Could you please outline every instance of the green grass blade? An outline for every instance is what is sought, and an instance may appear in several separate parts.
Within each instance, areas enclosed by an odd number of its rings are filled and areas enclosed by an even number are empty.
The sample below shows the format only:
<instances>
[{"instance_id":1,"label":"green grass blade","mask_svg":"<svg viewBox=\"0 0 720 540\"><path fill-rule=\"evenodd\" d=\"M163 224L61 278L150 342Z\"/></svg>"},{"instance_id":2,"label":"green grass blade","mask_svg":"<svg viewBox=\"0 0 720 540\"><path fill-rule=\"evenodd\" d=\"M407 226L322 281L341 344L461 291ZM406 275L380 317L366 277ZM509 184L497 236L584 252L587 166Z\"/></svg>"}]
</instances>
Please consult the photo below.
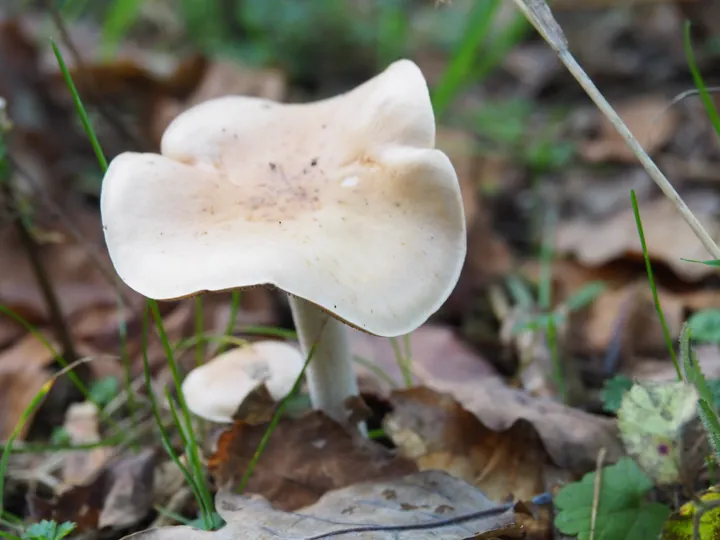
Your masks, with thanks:
<instances>
[{"instance_id":1,"label":"green grass blade","mask_svg":"<svg viewBox=\"0 0 720 540\"><path fill-rule=\"evenodd\" d=\"M377 37L376 41L377 59L377 63L380 69L384 69L387 65L398 58L407 42L407 39L409 27L407 14L402 3L396 0L386 1L377 4L379 12L376 29Z\"/></svg>"},{"instance_id":2,"label":"green grass blade","mask_svg":"<svg viewBox=\"0 0 720 540\"><path fill-rule=\"evenodd\" d=\"M4 486L9 460L14 442L17 438L28 421L42 403L58 379L64 375L70 375L75 367L84 362L82 359L63 367L60 371L52 375L35 396L23 412L18 422L12 431L5 445L5 449L0 457L0 515L4 515Z\"/></svg>"},{"instance_id":3,"label":"green grass blade","mask_svg":"<svg viewBox=\"0 0 720 540\"><path fill-rule=\"evenodd\" d=\"M539 279L538 302L539 308L545 313L549 312L552 307L552 270L554 255L554 243L556 216L554 211L549 211L547 215L543 235L543 239L540 250L540 274Z\"/></svg>"},{"instance_id":4,"label":"green grass blade","mask_svg":"<svg viewBox=\"0 0 720 540\"><path fill-rule=\"evenodd\" d=\"M172 447L169 435L163 423L156 397L152 388L152 380L147 352L148 344L148 323L149 301L146 301L146 308L143 312L142 328L141 332L143 365L145 382L153 416L159 431L162 445L168 455L182 473L192 492L199 507L203 509L204 503L204 499L200 493L193 477L187 468L182 462Z\"/></svg>"},{"instance_id":5,"label":"green grass blade","mask_svg":"<svg viewBox=\"0 0 720 540\"><path fill-rule=\"evenodd\" d=\"M353 356L353 361L365 367L380 379L385 381L391 388L398 388L399 384L384 370L379 366L375 364L369 360L363 357L357 356Z\"/></svg>"},{"instance_id":6,"label":"green grass blade","mask_svg":"<svg viewBox=\"0 0 720 540\"><path fill-rule=\"evenodd\" d=\"M90 0L66 0L61 3L60 10L63 17L68 20L73 21L79 18L86 10Z\"/></svg>"},{"instance_id":7,"label":"green grass blade","mask_svg":"<svg viewBox=\"0 0 720 540\"><path fill-rule=\"evenodd\" d=\"M106 59L110 59L116 52L121 42L131 27L139 18L143 0L114 0L105 16L100 41L100 46L101 56Z\"/></svg>"},{"instance_id":8,"label":"green grass blade","mask_svg":"<svg viewBox=\"0 0 720 540\"><path fill-rule=\"evenodd\" d=\"M186 432L185 442L188 453L188 459L190 463L200 463L197 440L193 431L192 416L185 400L182 388L182 382L177 364L175 360L173 351L166 332L164 326L157 302L148 298L147 302L154 320L157 331L162 344L171 373L184 423L179 423L178 427L182 430L184 425ZM212 500L201 470L194 470L197 489L203 501L203 506ZM203 514L212 524L212 501L209 507L203 509ZM175 421L179 422L179 418Z\"/></svg>"},{"instance_id":9,"label":"green grass blade","mask_svg":"<svg viewBox=\"0 0 720 540\"><path fill-rule=\"evenodd\" d=\"M76 111L88 139L92 147L99 165L103 173L107 171L108 163L78 91L64 59L55 42L50 40L51 46L66 85L71 94ZM125 320L125 305L118 290L116 296L118 319L118 335L122 362L124 367L125 375L125 390L128 396L128 404L133 425L136 425L135 403L132 391L128 347L127 330Z\"/></svg>"},{"instance_id":10,"label":"green grass blade","mask_svg":"<svg viewBox=\"0 0 720 540\"><path fill-rule=\"evenodd\" d=\"M240 329L240 333L245 334L252 335L273 337L292 340L297 340L297 333L294 331L280 328L258 325L244 326Z\"/></svg>"},{"instance_id":11,"label":"green grass blade","mask_svg":"<svg viewBox=\"0 0 720 540\"><path fill-rule=\"evenodd\" d=\"M501 4L500 0L476 0L473 4L460 40L436 87L432 90L432 100L435 113L438 118L442 116L450 104L468 80L472 74L477 51L488 35L498 9Z\"/></svg>"},{"instance_id":12,"label":"green grass blade","mask_svg":"<svg viewBox=\"0 0 720 540\"><path fill-rule=\"evenodd\" d=\"M479 54L478 63L473 71L475 80L481 80L488 76L502 61L511 49L529 35L533 27L522 13L518 13L513 19L490 44L489 48L480 55Z\"/></svg>"},{"instance_id":13,"label":"green grass blade","mask_svg":"<svg viewBox=\"0 0 720 540\"><path fill-rule=\"evenodd\" d=\"M51 378L35 396L29 405L23 412L19 421L11 433L6 443L6 449L0 457L0 514L4 513L4 504L5 482L9 460L11 453L11 449L14 442L20 434L28 420L35 412L42 403L54 384L56 377Z\"/></svg>"},{"instance_id":14,"label":"green grass blade","mask_svg":"<svg viewBox=\"0 0 720 540\"><path fill-rule=\"evenodd\" d=\"M179 432L184 444L185 451L189 464L189 472L193 478L193 483L197 488L197 492L202 499L201 514L206 528L212 525L213 502L208 490L204 489L205 481L205 475L192 435L192 426L186 426L179 416L175 402L170 393L169 389L165 390L166 397L173 421L178 428Z\"/></svg>"},{"instance_id":15,"label":"green grass blade","mask_svg":"<svg viewBox=\"0 0 720 540\"><path fill-rule=\"evenodd\" d=\"M703 78L697 66L693 49L691 35L691 25L690 21L685 21L684 30L684 47L687 61L694 83L697 88L701 99L704 105L709 118L715 130L718 137L720 137L720 115L719 115L713 99L706 86Z\"/></svg>"},{"instance_id":16,"label":"green grass blade","mask_svg":"<svg viewBox=\"0 0 720 540\"><path fill-rule=\"evenodd\" d=\"M233 291L231 295L231 303L230 316L224 333L226 337L231 337L234 331L241 303L242 293L239 291ZM227 346L227 343L221 342L215 354L217 355L223 352Z\"/></svg>"},{"instance_id":17,"label":"green grass blade","mask_svg":"<svg viewBox=\"0 0 720 540\"><path fill-rule=\"evenodd\" d=\"M203 342L208 343L217 342L223 345L234 345L238 347L243 347L247 346L251 343L244 339L233 336L206 334L202 336L195 336L183 339L176 343L173 349L175 353L194 346L199 342ZM216 356L220 353L216 353Z\"/></svg>"},{"instance_id":18,"label":"green grass blade","mask_svg":"<svg viewBox=\"0 0 720 540\"><path fill-rule=\"evenodd\" d=\"M406 360L399 345L397 338L393 337L388 338L391 344L396 362L401 372L405 386L409 388L412 387L413 382L411 366Z\"/></svg>"},{"instance_id":19,"label":"green grass blade","mask_svg":"<svg viewBox=\"0 0 720 540\"><path fill-rule=\"evenodd\" d=\"M61 354L57 352L50 342L46 339L44 335L35 328L25 319L4 305L0 304L0 313L1 313L11 318L20 324L30 333L43 344L57 362L61 365L63 369L70 369L70 365ZM117 427L116 422L105 413L100 405L93 400L87 387L77 375L71 369L68 373L68 377L73 384L87 401L94 403L97 407L100 415L110 426Z\"/></svg>"},{"instance_id":20,"label":"green grass blade","mask_svg":"<svg viewBox=\"0 0 720 540\"><path fill-rule=\"evenodd\" d=\"M77 89L62 55L54 41L50 40L51 46L56 58L64 80L71 93L74 105L77 113L81 121L84 130L90 142L94 152L103 172L108 169L108 163L88 116Z\"/></svg>"},{"instance_id":21,"label":"green grass blade","mask_svg":"<svg viewBox=\"0 0 720 540\"><path fill-rule=\"evenodd\" d=\"M276 409L270 422L250 462L243 475L239 484L239 493L243 493L246 486L263 452L269 441L271 436L280 420L282 415L291 399L296 395L299 390L307 368L314 355L317 344L316 342L311 348L302 369L289 393L283 398Z\"/></svg>"},{"instance_id":22,"label":"green grass blade","mask_svg":"<svg viewBox=\"0 0 720 540\"><path fill-rule=\"evenodd\" d=\"M204 334L204 313L202 296L197 296L194 300L194 307L195 337L197 338L195 352L196 365L199 366L204 363L205 352L204 341L201 339Z\"/></svg>"},{"instance_id":23,"label":"green grass blade","mask_svg":"<svg viewBox=\"0 0 720 540\"><path fill-rule=\"evenodd\" d=\"M643 228L635 191L631 189L631 200L637 228L645 262L648 279L652 293L654 305L660 321L664 337L674 366L679 380L682 380L682 375L671 337L660 301L655 282Z\"/></svg>"},{"instance_id":24,"label":"green grass blade","mask_svg":"<svg viewBox=\"0 0 720 540\"><path fill-rule=\"evenodd\" d=\"M25 443L19 447L12 447L8 443L0 444L0 451L9 451L15 454L27 454L74 451L85 451L103 447L110 447L117 446L127 441L127 433L121 433L101 440L95 443L79 444L59 444Z\"/></svg>"},{"instance_id":25,"label":"green grass blade","mask_svg":"<svg viewBox=\"0 0 720 540\"><path fill-rule=\"evenodd\" d=\"M553 368L553 378L563 404L567 402L567 392L564 367L559 349L555 319L551 314L552 302L552 272L554 256L554 248L555 226L557 217L554 210L549 210L547 214L543 231L543 237L540 250L540 272L538 296L538 304L542 312L549 315L544 326L545 337L551 356Z\"/></svg>"}]
</instances>

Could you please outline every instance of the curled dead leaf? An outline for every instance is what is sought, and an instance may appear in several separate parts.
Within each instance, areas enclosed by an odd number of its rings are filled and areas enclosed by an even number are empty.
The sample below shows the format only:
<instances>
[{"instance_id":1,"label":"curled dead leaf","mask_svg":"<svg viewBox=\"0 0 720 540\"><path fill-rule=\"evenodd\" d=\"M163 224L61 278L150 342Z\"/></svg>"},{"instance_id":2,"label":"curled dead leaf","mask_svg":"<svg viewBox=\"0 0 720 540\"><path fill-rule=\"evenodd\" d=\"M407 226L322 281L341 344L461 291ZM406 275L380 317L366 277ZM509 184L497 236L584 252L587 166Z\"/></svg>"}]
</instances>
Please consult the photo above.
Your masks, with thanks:
<instances>
[{"instance_id":1,"label":"curled dead leaf","mask_svg":"<svg viewBox=\"0 0 720 540\"><path fill-rule=\"evenodd\" d=\"M499 502L507 500L527 500L546 490L545 471L553 467L537 433L529 423L521 420L504 432L496 432L488 428L449 395L437 393L427 388L420 387L406 390L394 391L389 398L394 410L384 420L385 431L399 448L401 455L416 461L420 470L442 470L477 487L492 500Z\"/></svg>"},{"instance_id":2,"label":"curled dead leaf","mask_svg":"<svg viewBox=\"0 0 720 540\"><path fill-rule=\"evenodd\" d=\"M575 474L583 474L593 469L598 451L602 448L606 449L608 462L614 461L623 454L622 446L618 438L617 428L611 419L594 415L569 407L548 399L534 398L521 391L510 388L499 378L493 377L467 383L456 381L449 382L442 380L423 377L426 385L437 391L450 394L466 409L475 415L481 423L496 432L504 432L522 420L531 424L537 432L554 464Z\"/></svg>"}]
</instances>

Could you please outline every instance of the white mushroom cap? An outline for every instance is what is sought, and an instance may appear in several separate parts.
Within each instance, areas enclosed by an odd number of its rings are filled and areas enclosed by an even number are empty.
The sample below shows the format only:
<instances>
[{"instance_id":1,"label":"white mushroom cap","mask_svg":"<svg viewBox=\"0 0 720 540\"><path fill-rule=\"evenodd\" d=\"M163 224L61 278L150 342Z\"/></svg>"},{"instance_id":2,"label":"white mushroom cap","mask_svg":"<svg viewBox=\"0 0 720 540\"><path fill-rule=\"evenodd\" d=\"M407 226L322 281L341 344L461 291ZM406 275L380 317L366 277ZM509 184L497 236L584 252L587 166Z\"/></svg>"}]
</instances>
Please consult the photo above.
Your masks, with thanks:
<instances>
[{"instance_id":1,"label":"white mushroom cap","mask_svg":"<svg viewBox=\"0 0 720 540\"><path fill-rule=\"evenodd\" d=\"M233 422L232 417L249 394L263 382L274 400L279 401L289 393L302 370L304 358L297 348L279 341L260 341L222 353L207 363L192 370L183 381L182 391L190 411L201 418L220 423Z\"/></svg>"},{"instance_id":2,"label":"white mushroom cap","mask_svg":"<svg viewBox=\"0 0 720 540\"><path fill-rule=\"evenodd\" d=\"M150 298L173 299L200 293L269 284L312 302L353 326L381 336L401 335L418 327L446 300L458 279L466 251L465 221L457 176L447 156L434 148L435 126L427 85L419 67L404 59L391 65L386 71L346 94L309 104L282 104L255 98L233 96L208 101L181 114L165 131L160 154L123 153L113 160L103 182L101 207L106 240L116 271L130 287Z\"/></svg>"}]
</instances>

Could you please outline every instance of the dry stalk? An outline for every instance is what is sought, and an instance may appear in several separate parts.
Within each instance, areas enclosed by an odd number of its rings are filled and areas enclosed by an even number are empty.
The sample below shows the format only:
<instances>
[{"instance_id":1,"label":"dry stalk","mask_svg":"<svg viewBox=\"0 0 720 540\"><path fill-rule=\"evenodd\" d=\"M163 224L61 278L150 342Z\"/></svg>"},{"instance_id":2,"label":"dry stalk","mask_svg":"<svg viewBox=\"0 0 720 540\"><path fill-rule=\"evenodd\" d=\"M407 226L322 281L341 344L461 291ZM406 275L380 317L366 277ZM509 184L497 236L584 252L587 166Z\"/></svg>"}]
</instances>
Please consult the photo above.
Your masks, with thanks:
<instances>
[{"instance_id":1,"label":"dry stalk","mask_svg":"<svg viewBox=\"0 0 720 540\"><path fill-rule=\"evenodd\" d=\"M550 46L554 49L561 61L575 78L600 110L614 126L651 177L663 192L673 203L679 212L709 253L715 259L720 259L720 249L706 230L654 162L648 155L615 111L575 59L569 50L567 40L561 28L555 19L545 0L514 0L517 6Z\"/></svg>"}]
</instances>

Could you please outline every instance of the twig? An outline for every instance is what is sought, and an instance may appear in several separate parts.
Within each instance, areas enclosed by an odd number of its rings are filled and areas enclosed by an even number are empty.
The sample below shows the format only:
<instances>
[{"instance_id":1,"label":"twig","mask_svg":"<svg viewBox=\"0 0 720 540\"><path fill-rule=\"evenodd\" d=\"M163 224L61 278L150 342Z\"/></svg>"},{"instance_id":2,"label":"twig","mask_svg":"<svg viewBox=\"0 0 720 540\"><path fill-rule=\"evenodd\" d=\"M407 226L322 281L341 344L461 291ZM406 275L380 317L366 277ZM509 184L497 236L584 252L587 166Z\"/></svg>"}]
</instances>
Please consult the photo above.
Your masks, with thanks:
<instances>
[{"instance_id":1,"label":"twig","mask_svg":"<svg viewBox=\"0 0 720 540\"><path fill-rule=\"evenodd\" d=\"M24 248L48 309L53 326L62 346L64 355L71 363L78 358L67 322L62 312L57 295L39 253L38 246L20 207L13 182L13 176L9 166L5 166L0 173L0 195L4 200L8 212L14 222L20 241ZM0 104L0 115L3 119L0 128L0 146L3 146L3 151L0 155L0 161L8 159L4 149L4 142L11 125L9 120L7 119L3 100Z\"/></svg>"},{"instance_id":2,"label":"twig","mask_svg":"<svg viewBox=\"0 0 720 540\"><path fill-rule=\"evenodd\" d=\"M22 215L18 214L14 219L18 235L25 250L48 309L54 327L63 349L63 354L68 361L73 361L78 358L66 320L59 303L58 298L49 276L40 256L37 244ZM8 198L9 204L13 204L15 198L9 178L3 184L4 195Z\"/></svg>"},{"instance_id":3,"label":"twig","mask_svg":"<svg viewBox=\"0 0 720 540\"><path fill-rule=\"evenodd\" d=\"M591 513L590 532L589 540L594 540L595 536L597 516L598 512L599 502L602 486L602 469L607 450L602 446L598 453L596 463L596 471L593 495L593 501Z\"/></svg>"},{"instance_id":4,"label":"twig","mask_svg":"<svg viewBox=\"0 0 720 540\"><path fill-rule=\"evenodd\" d=\"M570 52L565 35L553 15L545 0L514 0L517 6L550 46L554 49L561 61L582 87L600 110L612 124L625 141L651 177L664 193L673 203L682 216L709 253L716 259L720 259L720 249L657 166L645 151L637 140L581 67Z\"/></svg>"}]
</instances>

